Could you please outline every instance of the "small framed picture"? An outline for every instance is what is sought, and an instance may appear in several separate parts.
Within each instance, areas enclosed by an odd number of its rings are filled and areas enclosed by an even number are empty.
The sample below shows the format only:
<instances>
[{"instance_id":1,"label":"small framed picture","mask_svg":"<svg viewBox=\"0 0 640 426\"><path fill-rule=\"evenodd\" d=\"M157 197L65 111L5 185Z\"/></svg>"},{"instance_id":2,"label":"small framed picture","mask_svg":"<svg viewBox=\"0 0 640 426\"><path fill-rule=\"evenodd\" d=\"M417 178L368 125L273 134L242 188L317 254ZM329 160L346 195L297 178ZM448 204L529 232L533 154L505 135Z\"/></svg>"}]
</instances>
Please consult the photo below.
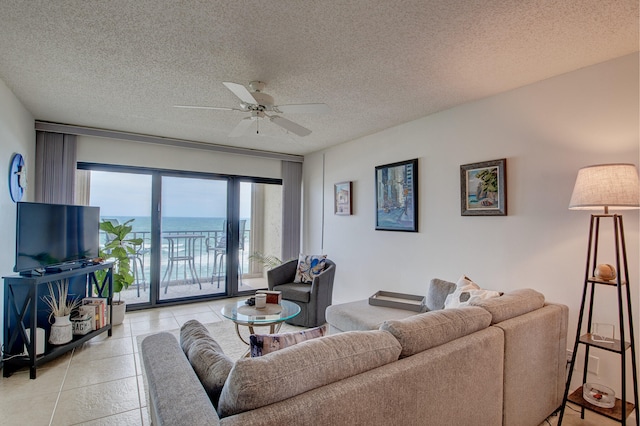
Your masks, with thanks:
<instances>
[{"instance_id":1,"label":"small framed picture","mask_svg":"<svg viewBox=\"0 0 640 426\"><path fill-rule=\"evenodd\" d=\"M380 230L414 232L418 232L418 158L406 161L378 166L375 169L376 205L376 220L375 229Z\"/></svg>"},{"instance_id":2,"label":"small framed picture","mask_svg":"<svg viewBox=\"0 0 640 426\"><path fill-rule=\"evenodd\" d=\"M352 184L351 180L346 182L342 182L334 184L334 215L352 215Z\"/></svg>"},{"instance_id":3,"label":"small framed picture","mask_svg":"<svg viewBox=\"0 0 640 426\"><path fill-rule=\"evenodd\" d=\"M475 163L460 166L461 204L461 216L507 216L506 175L506 158L497 160Z\"/></svg>"}]
</instances>

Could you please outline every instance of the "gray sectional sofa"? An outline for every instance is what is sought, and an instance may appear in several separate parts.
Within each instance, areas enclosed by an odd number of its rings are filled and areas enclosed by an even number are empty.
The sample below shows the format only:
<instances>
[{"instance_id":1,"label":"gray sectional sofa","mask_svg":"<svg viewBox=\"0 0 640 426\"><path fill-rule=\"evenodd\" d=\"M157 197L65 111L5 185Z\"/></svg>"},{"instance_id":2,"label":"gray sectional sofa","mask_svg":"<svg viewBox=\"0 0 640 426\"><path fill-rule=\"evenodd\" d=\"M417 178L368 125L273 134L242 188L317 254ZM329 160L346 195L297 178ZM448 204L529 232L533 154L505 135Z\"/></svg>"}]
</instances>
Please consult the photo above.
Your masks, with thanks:
<instances>
[{"instance_id":1,"label":"gray sectional sofa","mask_svg":"<svg viewBox=\"0 0 640 426\"><path fill-rule=\"evenodd\" d=\"M161 333L147 337L140 346L148 385L150 415L154 425L391 425L538 425L561 404L564 381L567 317L567 308L562 305L546 304L539 293L528 290L510 294L469 307L421 313L393 312L385 308L360 303L337 305L327 310L327 319L333 330L342 332L307 341L257 358L245 358L234 363L222 384L219 400L210 399L179 343L171 333ZM383 312L388 317L379 324L371 320ZM344 313L359 311L363 322Z\"/></svg>"}]
</instances>

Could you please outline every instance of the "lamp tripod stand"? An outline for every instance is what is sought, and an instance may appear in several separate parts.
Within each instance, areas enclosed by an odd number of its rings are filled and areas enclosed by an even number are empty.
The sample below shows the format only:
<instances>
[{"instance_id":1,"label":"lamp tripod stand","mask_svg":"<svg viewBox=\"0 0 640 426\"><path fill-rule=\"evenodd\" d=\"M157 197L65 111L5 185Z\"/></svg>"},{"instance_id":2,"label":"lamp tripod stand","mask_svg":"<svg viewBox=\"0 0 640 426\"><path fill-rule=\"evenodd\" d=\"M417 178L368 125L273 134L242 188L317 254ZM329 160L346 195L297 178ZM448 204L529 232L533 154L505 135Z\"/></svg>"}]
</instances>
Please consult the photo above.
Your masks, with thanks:
<instances>
[{"instance_id":1,"label":"lamp tripod stand","mask_svg":"<svg viewBox=\"0 0 640 426\"><path fill-rule=\"evenodd\" d=\"M628 268L622 216L617 214L609 215L606 206L604 215L591 215L588 250L582 299L576 334L563 401L558 422L558 426L562 424L563 416L567 402L575 403L581 407L581 418L584 419L585 409L595 412L625 424L627 417L635 410L635 425L639 424L640 417L638 411L638 384L632 310ZM589 353L591 347L619 354L621 361L621 375L622 381L621 398L616 398L614 408L603 408L593 404L583 398L583 387L587 380ZM592 332L593 309L596 286L603 286L616 289L620 336L620 340L614 339L610 342L595 338ZM618 272L616 279L608 280L592 275L597 264L600 228L601 219L612 219L613 223L615 244L615 266ZM582 380L583 385L569 395L569 393L574 367L580 345L584 345L584 366ZM630 350L633 382L633 404L627 401L626 383L627 367L626 352ZM583 334L583 321L586 307L587 313L587 322L586 333Z\"/></svg>"}]
</instances>

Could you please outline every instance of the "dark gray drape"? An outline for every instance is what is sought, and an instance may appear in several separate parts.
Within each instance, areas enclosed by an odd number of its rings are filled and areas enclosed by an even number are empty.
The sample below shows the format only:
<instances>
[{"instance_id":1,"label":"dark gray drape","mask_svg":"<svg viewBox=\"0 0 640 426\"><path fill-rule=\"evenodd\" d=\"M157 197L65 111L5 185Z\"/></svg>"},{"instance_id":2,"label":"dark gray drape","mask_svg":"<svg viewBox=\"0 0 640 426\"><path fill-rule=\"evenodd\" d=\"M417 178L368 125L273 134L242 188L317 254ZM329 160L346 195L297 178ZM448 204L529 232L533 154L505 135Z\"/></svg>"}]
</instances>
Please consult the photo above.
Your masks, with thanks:
<instances>
[{"instance_id":1,"label":"dark gray drape","mask_svg":"<svg viewBox=\"0 0 640 426\"><path fill-rule=\"evenodd\" d=\"M302 185L302 163L298 162L282 161L283 196L282 211L282 259L286 260L299 257L300 249L301 221Z\"/></svg>"},{"instance_id":2,"label":"dark gray drape","mask_svg":"<svg viewBox=\"0 0 640 426\"><path fill-rule=\"evenodd\" d=\"M39 202L61 204L74 204L75 180L75 175L77 163L76 152L77 139L75 135L36 131L36 167L35 200Z\"/></svg>"}]
</instances>

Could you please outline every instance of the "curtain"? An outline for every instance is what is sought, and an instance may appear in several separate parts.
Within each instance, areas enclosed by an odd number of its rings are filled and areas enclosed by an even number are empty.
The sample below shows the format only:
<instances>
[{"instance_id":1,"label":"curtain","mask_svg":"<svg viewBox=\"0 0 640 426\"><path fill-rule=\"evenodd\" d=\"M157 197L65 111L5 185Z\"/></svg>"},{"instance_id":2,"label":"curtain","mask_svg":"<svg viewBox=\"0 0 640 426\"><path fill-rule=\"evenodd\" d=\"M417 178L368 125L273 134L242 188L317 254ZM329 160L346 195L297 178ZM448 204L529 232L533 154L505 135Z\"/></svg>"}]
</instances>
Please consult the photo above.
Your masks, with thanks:
<instances>
[{"instance_id":1,"label":"curtain","mask_svg":"<svg viewBox=\"0 0 640 426\"><path fill-rule=\"evenodd\" d=\"M37 131L36 136L36 171L35 198L37 202L60 204L74 204L76 162L76 151L77 139L75 135Z\"/></svg>"},{"instance_id":2,"label":"curtain","mask_svg":"<svg viewBox=\"0 0 640 426\"><path fill-rule=\"evenodd\" d=\"M298 162L282 161L283 196L282 211L282 259L286 261L293 258L297 258L300 252L301 220L302 184L302 163Z\"/></svg>"}]
</instances>

